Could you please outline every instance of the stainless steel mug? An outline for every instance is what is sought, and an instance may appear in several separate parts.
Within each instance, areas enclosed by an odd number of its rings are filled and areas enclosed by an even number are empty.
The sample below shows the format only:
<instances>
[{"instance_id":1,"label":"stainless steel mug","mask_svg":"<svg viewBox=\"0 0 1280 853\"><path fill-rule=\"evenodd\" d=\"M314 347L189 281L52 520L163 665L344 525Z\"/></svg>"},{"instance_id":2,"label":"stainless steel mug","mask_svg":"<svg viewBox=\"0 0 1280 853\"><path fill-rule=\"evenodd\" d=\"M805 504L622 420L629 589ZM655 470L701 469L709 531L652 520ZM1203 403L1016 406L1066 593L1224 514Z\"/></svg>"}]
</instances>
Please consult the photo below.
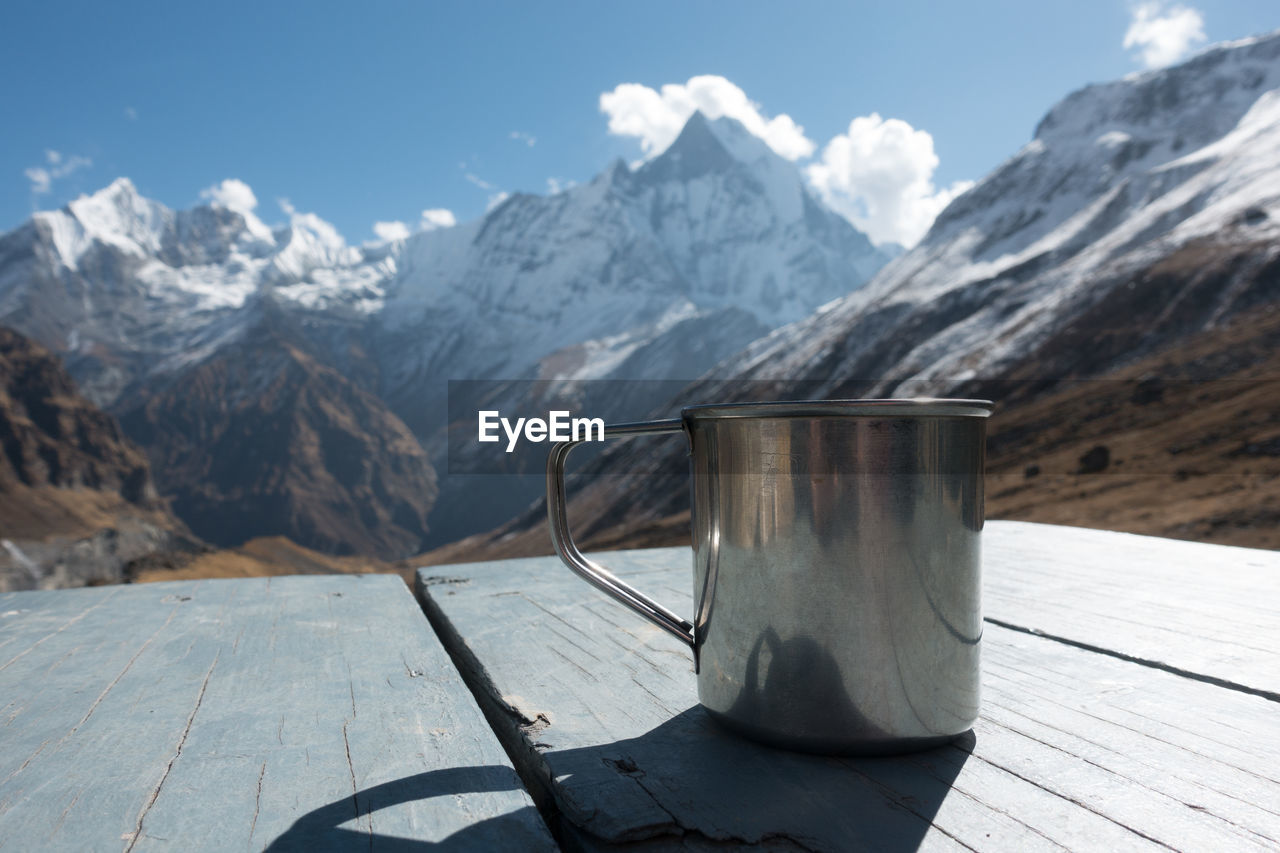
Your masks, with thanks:
<instances>
[{"instance_id":1,"label":"stainless steel mug","mask_svg":"<svg viewBox=\"0 0 1280 853\"><path fill-rule=\"evenodd\" d=\"M981 635L980 534L983 526L985 423L993 405L986 400L900 399L692 406L677 419L606 427L606 437L683 431L690 452L695 614L692 624L623 582L578 551L566 518L564 464L576 441L554 446L547 465L548 511L551 538L562 560L585 580L688 644L694 652L700 702L713 718L736 732L776 745L807 751L862 754L905 752L946 742L969 729L978 716Z\"/></svg>"}]
</instances>

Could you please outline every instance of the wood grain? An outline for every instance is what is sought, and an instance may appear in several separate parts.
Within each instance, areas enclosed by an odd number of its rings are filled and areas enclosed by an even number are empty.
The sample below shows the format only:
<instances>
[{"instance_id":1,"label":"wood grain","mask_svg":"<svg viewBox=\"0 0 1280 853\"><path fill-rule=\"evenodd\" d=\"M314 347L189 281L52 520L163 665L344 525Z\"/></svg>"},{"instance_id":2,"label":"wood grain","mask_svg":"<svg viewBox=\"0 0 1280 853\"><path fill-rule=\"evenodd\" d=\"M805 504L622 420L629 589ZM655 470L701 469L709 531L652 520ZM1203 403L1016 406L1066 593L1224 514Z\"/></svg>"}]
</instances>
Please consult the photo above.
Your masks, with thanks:
<instances>
[{"instance_id":1,"label":"wood grain","mask_svg":"<svg viewBox=\"0 0 1280 853\"><path fill-rule=\"evenodd\" d=\"M0 595L0 849L238 850L395 847L404 839L483 849L508 842L534 851L555 846L503 751L398 576L347 576L188 582Z\"/></svg>"},{"instance_id":2,"label":"wood grain","mask_svg":"<svg viewBox=\"0 0 1280 853\"><path fill-rule=\"evenodd\" d=\"M984 616L999 623L1039 632L1277 696L1280 687L1280 552L1189 542L1114 532L1019 522L989 522L984 533Z\"/></svg>"},{"instance_id":3,"label":"wood grain","mask_svg":"<svg viewBox=\"0 0 1280 853\"><path fill-rule=\"evenodd\" d=\"M1280 709L1268 699L1014 629L989 624L984 639L984 705L980 724L956 745L903 758L851 759L807 756L758 746L721 731L699 710L690 656L680 643L601 596L550 557L422 569L416 586L434 626L483 700L524 777L552 803L564 839L588 849L709 849L728 844L783 850L1275 849L1280 841ZM691 613L689 553L682 548L611 553L602 559L619 574L680 613Z\"/></svg>"}]
</instances>

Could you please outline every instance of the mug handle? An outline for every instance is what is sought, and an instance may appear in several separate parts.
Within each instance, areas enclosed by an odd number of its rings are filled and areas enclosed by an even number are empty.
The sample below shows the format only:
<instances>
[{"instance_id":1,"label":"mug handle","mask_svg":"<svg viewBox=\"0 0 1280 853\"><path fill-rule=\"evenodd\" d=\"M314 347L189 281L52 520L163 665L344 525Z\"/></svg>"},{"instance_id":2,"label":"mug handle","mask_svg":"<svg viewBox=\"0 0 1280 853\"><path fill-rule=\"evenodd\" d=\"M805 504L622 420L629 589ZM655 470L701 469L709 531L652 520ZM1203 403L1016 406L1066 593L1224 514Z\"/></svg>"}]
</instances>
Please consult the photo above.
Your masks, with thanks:
<instances>
[{"instance_id":1,"label":"mug handle","mask_svg":"<svg viewBox=\"0 0 1280 853\"><path fill-rule=\"evenodd\" d=\"M691 647L696 648L693 625L619 579L603 566L584 556L573 540L567 518L564 467L569 453L583 440L558 443L550 452L547 464L547 507L550 536L558 555L569 568L589 583ZM614 438L637 435L682 432L684 427L680 418L605 426L604 438Z\"/></svg>"}]
</instances>

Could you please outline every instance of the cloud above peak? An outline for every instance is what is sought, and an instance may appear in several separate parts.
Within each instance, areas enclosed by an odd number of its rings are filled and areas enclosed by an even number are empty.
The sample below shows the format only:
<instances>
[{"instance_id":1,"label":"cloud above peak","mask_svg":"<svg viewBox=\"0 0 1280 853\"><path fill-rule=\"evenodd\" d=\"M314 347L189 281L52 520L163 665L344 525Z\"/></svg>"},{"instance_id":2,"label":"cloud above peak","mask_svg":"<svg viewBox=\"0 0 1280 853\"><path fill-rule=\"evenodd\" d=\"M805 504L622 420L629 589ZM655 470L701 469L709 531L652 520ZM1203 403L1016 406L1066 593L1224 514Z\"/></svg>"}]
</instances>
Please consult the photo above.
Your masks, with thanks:
<instances>
[{"instance_id":1,"label":"cloud above peak","mask_svg":"<svg viewBox=\"0 0 1280 853\"><path fill-rule=\"evenodd\" d=\"M1198 10L1181 4L1170 5L1162 0L1149 0L1133 7L1131 21L1123 40L1123 48L1137 52L1135 58L1147 69L1160 68L1174 63L1186 56L1194 47L1205 42L1204 19Z\"/></svg>"},{"instance_id":2,"label":"cloud above peak","mask_svg":"<svg viewBox=\"0 0 1280 853\"><path fill-rule=\"evenodd\" d=\"M728 115L785 159L798 163L813 192L878 244L896 243L909 248L921 239L935 218L952 199L973 185L971 181L959 181L944 189L934 185L933 177L939 163L931 134L901 120L874 113L853 119L846 132L836 135L823 146L819 158L811 160L818 146L805 135L804 128L785 113L770 117L742 89L724 77L703 74L680 84L665 84L658 89L627 82L599 95L600 110L607 116L609 133L637 139L646 160L658 155L675 140L694 111L700 111L711 120Z\"/></svg>"},{"instance_id":3,"label":"cloud above peak","mask_svg":"<svg viewBox=\"0 0 1280 853\"><path fill-rule=\"evenodd\" d=\"M803 127L786 114L768 117L757 103L750 100L742 89L724 77L716 75L693 76L684 84L665 84L658 90L636 83L624 83L600 95L599 108L608 118L609 133L636 138L646 158L657 156L673 142L691 115L698 110L711 119L727 116L735 119L782 157L792 161L808 157L814 152L816 144L805 136Z\"/></svg>"},{"instance_id":4,"label":"cloud above peak","mask_svg":"<svg viewBox=\"0 0 1280 853\"><path fill-rule=\"evenodd\" d=\"M414 233L412 228L402 220L376 221L372 228L378 240L365 242L366 246L398 241L407 239ZM452 211L443 208L423 209L416 231L423 232L456 226L456 218Z\"/></svg>"},{"instance_id":5,"label":"cloud above peak","mask_svg":"<svg viewBox=\"0 0 1280 853\"><path fill-rule=\"evenodd\" d=\"M380 242L392 242L407 239L410 235L410 228L402 221L378 221L371 227Z\"/></svg>"},{"instance_id":6,"label":"cloud above peak","mask_svg":"<svg viewBox=\"0 0 1280 853\"><path fill-rule=\"evenodd\" d=\"M198 196L212 205L240 214L244 220L248 231L256 238L267 243L274 243L274 237L270 228L261 221L254 212L258 205L258 199L249 185L242 180L235 178L228 178L201 191Z\"/></svg>"},{"instance_id":7,"label":"cloud above peak","mask_svg":"<svg viewBox=\"0 0 1280 853\"><path fill-rule=\"evenodd\" d=\"M423 210L421 215L420 230L427 231L456 226L457 221L455 215L449 209L438 208Z\"/></svg>"},{"instance_id":8,"label":"cloud above peak","mask_svg":"<svg viewBox=\"0 0 1280 853\"><path fill-rule=\"evenodd\" d=\"M972 186L972 181L959 181L942 190L934 186L933 175L939 163L931 135L899 119L884 119L877 113L853 119L847 131L832 138L824 148L819 161L808 166L806 173L810 183L827 204L841 214L877 244L892 242L909 248L920 240L941 210L954 198Z\"/></svg>"},{"instance_id":9,"label":"cloud above peak","mask_svg":"<svg viewBox=\"0 0 1280 853\"><path fill-rule=\"evenodd\" d=\"M223 208L244 214L254 211L259 203L256 196L250 186L241 179L228 178L203 190L199 193L199 197Z\"/></svg>"},{"instance_id":10,"label":"cloud above peak","mask_svg":"<svg viewBox=\"0 0 1280 853\"><path fill-rule=\"evenodd\" d=\"M24 175L30 182L32 195L39 195L51 192L54 181L68 176L81 169L92 166L92 159L79 155L66 156L57 150L49 149L45 151L45 164L24 169Z\"/></svg>"}]
</instances>

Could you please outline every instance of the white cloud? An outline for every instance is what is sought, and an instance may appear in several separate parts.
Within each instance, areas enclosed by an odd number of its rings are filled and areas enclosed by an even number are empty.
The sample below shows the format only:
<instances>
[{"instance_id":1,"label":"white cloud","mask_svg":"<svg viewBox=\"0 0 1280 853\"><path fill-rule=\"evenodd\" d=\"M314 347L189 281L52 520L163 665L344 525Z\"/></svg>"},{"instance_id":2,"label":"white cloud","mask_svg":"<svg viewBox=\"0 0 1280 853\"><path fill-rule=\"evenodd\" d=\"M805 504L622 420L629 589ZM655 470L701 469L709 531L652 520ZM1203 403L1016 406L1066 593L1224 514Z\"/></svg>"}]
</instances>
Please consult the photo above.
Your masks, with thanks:
<instances>
[{"instance_id":1,"label":"white cloud","mask_svg":"<svg viewBox=\"0 0 1280 853\"><path fill-rule=\"evenodd\" d=\"M537 138L529 133L518 131L511 131L509 135L510 139L523 142L529 147L534 147L537 142Z\"/></svg>"},{"instance_id":2,"label":"white cloud","mask_svg":"<svg viewBox=\"0 0 1280 853\"><path fill-rule=\"evenodd\" d=\"M510 197L510 192L499 190L497 186L485 180L472 172L464 171L464 178L473 185L489 193L486 209L486 213L492 210ZM459 165L465 170L466 166L465 162Z\"/></svg>"},{"instance_id":3,"label":"white cloud","mask_svg":"<svg viewBox=\"0 0 1280 853\"><path fill-rule=\"evenodd\" d=\"M957 182L947 189L936 189L931 180L939 162L931 135L899 119L885 119L875 113L853 119L846 134L837 135L823 149L820 160L806 169L810 182L828 204L843 215L878 244L894 242L910 247L919 241L938 214L955 197L971 186L973 182Z\"/></svg>"},{"instance_id":4,"label":"white cloud","mask_svg":"<svg viewBox=\"0 0 1280 853\"><path fill-rule=\"evenodd\" d=\"M52 177L49 171L41 167L30 167L25 169L23 174L31 183L31 192L37 195L49 192L51 188Z\"/></svg>"},{"instance_id":5,"label":"white cloud","mask_svg":"<svg viewBox=\"0 0 1280 853\"><path fill-rule=\"evenodd\" d=\"M262 241L272 243L274 239L270 228L259 219L254 212L258 205L258 199L249 185L240 179L229 178L200 191L199 197L210 202L214 206L235 212L241 215L250 234Z\"/></svg>"},{"instance_id":6,"label":"white cloud","mask_svg":"<svg viewBox=\"0 0 1280 853\"><path fill-rule=\"evenodd\" d=\"M124 116L130 120L136 120L138 116L137 110L133 106L128 106L124 108Z\"/></svg>"},{"instance_id":7,"label":"white cloud","mask_svg":"<svg viewBox=\"0 0 1280 853\"><path fill-rule=\"evenodd\" d=\"M34 196L50 192L54 181L66 177L79 170L92 165L92 159L79 155L65 156L56 150L46 149L45 154L46 165L29 167L22 173L31 183L31 191Z\"/></svg>"},{"instance_id":8,"label":"white cloud","mask_svg":"<svg viewBox=\"0 0 1280 853\"><path fill-rule=\"evenodd\" d=\"M230 178L200 191L200 198L207 200L213 204L243 214L248 214L255 210L258 204L256 196L249 185L240 179Z\"/></svg>"},{"instance_id":9,"label":"white cloud","mask_svg":"<svg viewBox=\"0 0 1280 853\"><path fill-rule=\"evenodd\" d=\"M569 179L565 179L554 177L548 177L546 180L548 194L556 195L577 185L576 181Z\"/></svg>"},{"instance_id":10,"label":"white cloud","mask_svg":"<svg viewBox=\"0 0 1280 853\"><path fill-rule=\"evenodd\" d=\"M624 83L600 95L599 102L600 110L607 115L609 133L637 138L646 158L657 155L673 142L689 117L698 109L710 119L728 116L741 122L747 130L767 143L776 153L791 161L811 156L816 145L804 135L804 129L784 113L768 119L761 111L760 105L751 101L742 89L725 78L716 74L691 77L685 84L666 84L658 91L640 84Z\"/></svg>"},{"instance_id":11,"label":"white cloud","mask_svg":"<svg viewBox=\"0 0 1280 853\"><path fill-rule=\"evenodd\" d=\"M1166 66L1177 61L1187 54L1193 47L1206 41L1203 16L1194 8L1178 4L1170 6L1163 0L1150 0L1134 7L1130 24L1123 41L1123 48L1137 50L1136 58L1148 69Z\"/></svg>"},{"instance_id":12,"label":"white cloud","mask_svg":"<svg viewBox=\"0 0 1280 853\"><path fill-rule=\"evenodd\" d=\"M456 226L456 218L452 211L445 209L427 209L422 211L420 226L420 230L427 231Z\"/></svg>"},{"instance_id":13,"label":"white cloud","mask_svg":"<svg viewBox=\"0 0 1280 853\"><path fill-rule=\"evenodd\" d=\"M388 242L393 241L403 240L409 237L411 232L408 226L404 223L400 221L393 221L387 222L379 221L374 223L372 229L380 241Z\"/></svg>"},{"instance_id":14,"label":"white cloud","mask_svg":"<svg viewBox=\"0 0 1280 853\"><path fill-rule=\"evenodd\" d=\"M63 159L58 167L53 170L53 174L55 178L59 178L67 176L79 169L88 167L92 165L92 161L90 158L76 155Z\"/></svg>"}]
</instances>

